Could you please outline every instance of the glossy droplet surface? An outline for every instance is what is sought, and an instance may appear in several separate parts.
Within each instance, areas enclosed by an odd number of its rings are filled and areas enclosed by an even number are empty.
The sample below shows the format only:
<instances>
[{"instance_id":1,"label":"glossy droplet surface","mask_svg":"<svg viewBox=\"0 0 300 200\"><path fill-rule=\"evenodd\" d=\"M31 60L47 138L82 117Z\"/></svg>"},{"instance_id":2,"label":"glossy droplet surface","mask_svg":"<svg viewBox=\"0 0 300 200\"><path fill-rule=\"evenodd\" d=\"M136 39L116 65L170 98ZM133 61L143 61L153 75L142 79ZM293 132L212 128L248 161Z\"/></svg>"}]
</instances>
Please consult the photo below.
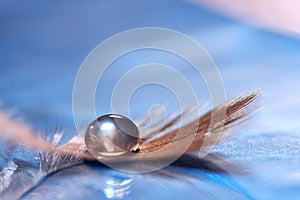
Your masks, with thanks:
<instances>
[{"instance_id":1,"label":"glossy droplet surface","mask_svg":"<svg viewBox=\"0 0 300 200\"><path fill-rule=\"evenodd\" d=\"M131 151L133 147L138 144L139 134L138 128L136 126L132 121L125 117L120 115L112 114L108 114L110 115L105 115L98 118L91 123L88 127L85 134L85 143L89 151L96 159L101 160L107 158L124 154Z\"/></svg>"}]
</instances>

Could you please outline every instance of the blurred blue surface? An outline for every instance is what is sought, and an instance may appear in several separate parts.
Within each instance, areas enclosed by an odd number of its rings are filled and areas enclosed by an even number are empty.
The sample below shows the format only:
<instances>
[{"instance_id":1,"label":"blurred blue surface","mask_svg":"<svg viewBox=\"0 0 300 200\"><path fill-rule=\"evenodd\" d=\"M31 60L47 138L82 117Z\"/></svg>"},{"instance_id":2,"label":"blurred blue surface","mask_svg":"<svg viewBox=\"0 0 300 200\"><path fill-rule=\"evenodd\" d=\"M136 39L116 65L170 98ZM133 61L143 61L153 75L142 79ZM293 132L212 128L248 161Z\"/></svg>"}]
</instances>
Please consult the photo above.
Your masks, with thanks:
<instances>
[{"instance_id":1,"label":"blurred blue surface","mask_svg":"<svg viewBox=\"0 0 300 200\"><path fill-rule=\"evenodd\" d=\"M300 40L270 32L222 16L185 1L164 0L155 2L151 1L43 1L29 0L25 1L3 0L0 4L0 97L3 109L13 109L33 127L43 131L46 126L51 134L57 125L62 125L65 133L63 141L66 141L76 133L72 117L72 89L77 70L87 54L100 42L112 35L133 28L150 26L170 28L187 34L203 45L217 65L223 77L227 96L253 88L260 88L263 93L263 110L255 116L250 127L215 149L217 154L241 168L246 174L222 174L193 169L180 168L171 166L163 170L173 175L169 176L154 173L137 175L118 172L107 168L85 165L61 171L49 177L24 198L37 198L41 196L30 196L36 193L45 194L49 199L55 194L57 198L102 199L106 198L145 199L266 199L298 199L300 195L300 159L299 155L300 141L299 123L300 101ZM152 61L165 62L173 66L190 79L192 85L201 84L196 76L179 61L171 56L164 57L160 54L145 51L141 54L130 55L119 62L129 67ZM101 86L103 92L96 108L99 114L109 112L109 87L122 70L112 66L111 73ZM148 104L140 105L141 97L151 103L166 102L165 95L156 95L158 88L146 88L147 93L142 93L134 99L131 112L136 113L143 113ZM199 101L206 99L199 90ZM62 186L69 189L63 191Z\"/></svg>"}]
</instances>

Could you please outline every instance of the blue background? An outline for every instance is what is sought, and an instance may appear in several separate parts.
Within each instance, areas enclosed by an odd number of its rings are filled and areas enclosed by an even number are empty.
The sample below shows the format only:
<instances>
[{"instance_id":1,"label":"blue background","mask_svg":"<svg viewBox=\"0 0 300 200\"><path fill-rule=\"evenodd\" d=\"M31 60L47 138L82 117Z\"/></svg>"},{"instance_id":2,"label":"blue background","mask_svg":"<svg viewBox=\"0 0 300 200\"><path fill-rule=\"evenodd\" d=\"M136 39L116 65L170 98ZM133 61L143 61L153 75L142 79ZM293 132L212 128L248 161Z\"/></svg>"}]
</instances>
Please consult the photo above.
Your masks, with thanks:
<instances>
[{"instance_id":1,"label":"blue background","mask_svg":"<svg viewBox=\"0 0 300 200\"><path fill-rule=\"evenodd\" d=\"M263 92L262 105L263 109L251 120L252 124L228 141L216 147L214 151L225 160L240 168L242 175L234 173L222 174L193 169L170 167L164 169L171 177L155 173L136 175L126 174L109 169L95 166L81 166L65 170L50 177L32 192L38 193L48 187L47 196L55 195L54 191L59 191L63 198L73 196L80 199L85 197L92 199L110 198L118 194L127 199L189 199L278 199L297 199L300 195L300 161L299 154L300 142L299 123L300 101L300 69L300 40L263 29L228 18L188 2L167 0L155 1L38 1L31 0L23 1L5 0L0 2L0 98L3 109L12 111L24 119L33 127L42 131L46 128L51 134L58 125L62 125L65 133L63 141L70 139L76 132L72 116L72 90L77 70L88 53L103 40L119 32L134 28L151 26L169 28L179 31L190 36L197 41L205 48L220 70L228 98L249 89L258 88ZM144 51L141 55L130 55L122 61L128 67L154 60L166 60L184 75L190 78L192 85L199 85L198 78L193 76L193 72L180 65L175 58ZM155 93L159 88L146 88L146 92L138 94L132 103L131 111L133 115L141 113L153 103L160 102L165 103L168 94L159 96ZM114 74L118 76L120 69L112 66L111 73L102 86L104 93L100 98L97 108L99 114L109 112L109 93ZM129 187L123 190L112 183L122 183ZM208 99L199 92L198 96L200 101ZM141 106L142 96L147 103ZM69 189L62 191L62 186ZM70 192L76 187L77 192ZM220 166L225 163L220 161Z\"/></svg>"}]
</instances>

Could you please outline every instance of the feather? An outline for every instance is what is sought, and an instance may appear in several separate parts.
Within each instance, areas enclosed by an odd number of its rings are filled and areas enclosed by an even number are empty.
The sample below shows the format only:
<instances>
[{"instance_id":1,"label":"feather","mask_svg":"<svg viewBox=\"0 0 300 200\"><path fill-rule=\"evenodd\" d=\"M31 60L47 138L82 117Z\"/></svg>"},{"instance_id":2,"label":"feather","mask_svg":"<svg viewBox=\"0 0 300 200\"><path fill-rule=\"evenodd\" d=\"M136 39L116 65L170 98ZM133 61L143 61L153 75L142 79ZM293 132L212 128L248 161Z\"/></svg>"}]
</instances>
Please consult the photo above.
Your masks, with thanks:
<instances>
[{"instance_id":1,"label":"feather","mask_svg":"<svg viewBox=\"0 0 300 200\"><path fill-rule=\"evenodd\" d=\"M209 132L213 132L212 133L221 128L225 131L227 129L232 126L239 121L249 116L249 114L256 110L248 106L255 101L260 94L257 90L246 95L243 95L215 108L202 116L198 119L194 120L183 127L178 128L153 141L140 145L140 153L152 152L170 143L176 142L180 142L183 138L188 137L194 137L193 141L188 150L188 152L194 151L200 149L206 135L207 135L211 120L211 113L214 112L218 113L220 110L225 109L226 113L225 120L222 127L218 126L211 126L215 128ZM180 129L181 133L181 138L175 138L178 133L178 129ZM217 125L219 123L218 119L214 119L214 121ZM222 137L218 139L220 141L226 138ZM195 134L192 130L197 130Z\"/></svg>"},{"instance_id":2,"label":"feather","mask_svg":"<svg viewBox=\"0 0 300 200\"><path fill-rule=\"evenodd\" d=\"M7 114L0 112L0 137L11 142L20 144L27 148L30 148L39 152L39 167L33 166L22 160L14 159L8 162L6 167L2 168L0 172L0 195L5 199L15 199L20 197L28 192L33 188L46 176L56 171L83 163L85 161L97 161L91 155L81 141L78 136L74 136L69 142L60 146L57 146L62 135L61 133L55 133L52 142L42 137L37 133L33 132L26 124L16 122L10 119ZM171 144L177 148L184 145L186 139L193 139L191 144L183 156L173 164L176 166L202 167L207 168L206 165L196 162L197 158L190 157L190 153L200 149L204 142L204 139L208 133L215 137L215 132L221 129L225 131L232 127L237 125L249 118L250 114L258 109L255 103L260 95L260 91L254 91L249 93L241 95L217 107L203 115L198 119L192 121L181 127L178 127L178 120L181 116L174 116L169 119L165 126L158 131L153 129L138 147L137 159L142 159L147 152L154 152L159 149L169 147L168 145ZM217 118L211 120L211 112L218 112L223 109L226 111L225 119ZM163 155L156 155L163 159L173 155L174 151L168 148ZM153 140L148 136L155 136L165 130L165 134ZM225 140L229 135L223 134L218 138L218 142ZM190 112L190 110L183 114L186 119ZM180 137L176 136L179 128L181 132ZM223 171L217 167L212 168ZM211 144L206 142L205 146ZM213 126L209 126L213 122ZM213 130L208 128L213 127ZM190 130L197 130L196 132Z\"/></svg>"}]
</instances>

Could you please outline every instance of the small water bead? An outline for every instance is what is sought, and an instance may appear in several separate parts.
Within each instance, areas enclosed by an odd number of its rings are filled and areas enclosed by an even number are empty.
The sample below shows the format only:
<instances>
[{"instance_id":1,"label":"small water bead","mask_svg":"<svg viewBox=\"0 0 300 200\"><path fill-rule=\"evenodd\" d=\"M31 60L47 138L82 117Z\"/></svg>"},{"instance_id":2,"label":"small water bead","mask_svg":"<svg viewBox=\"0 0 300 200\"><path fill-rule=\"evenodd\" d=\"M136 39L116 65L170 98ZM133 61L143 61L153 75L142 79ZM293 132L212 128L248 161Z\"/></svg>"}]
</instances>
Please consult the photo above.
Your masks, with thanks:
<instances>
[{"instance_id":1,"label":"small water bead","mask_svg":"<svg viewBox=\"0 0 300 200\"><path fill-rule=\"evenodd\" d=\"M105 115L98 118L91 123L88 127L85 134L85 143L89 152L97 159L101 160L107 157L119 156L131 151L138 143L139 135L139 131L136 125L132 121L125 117L120 115L114 114L108 114L110 115Z\"/></svg>"}]
</instances>

